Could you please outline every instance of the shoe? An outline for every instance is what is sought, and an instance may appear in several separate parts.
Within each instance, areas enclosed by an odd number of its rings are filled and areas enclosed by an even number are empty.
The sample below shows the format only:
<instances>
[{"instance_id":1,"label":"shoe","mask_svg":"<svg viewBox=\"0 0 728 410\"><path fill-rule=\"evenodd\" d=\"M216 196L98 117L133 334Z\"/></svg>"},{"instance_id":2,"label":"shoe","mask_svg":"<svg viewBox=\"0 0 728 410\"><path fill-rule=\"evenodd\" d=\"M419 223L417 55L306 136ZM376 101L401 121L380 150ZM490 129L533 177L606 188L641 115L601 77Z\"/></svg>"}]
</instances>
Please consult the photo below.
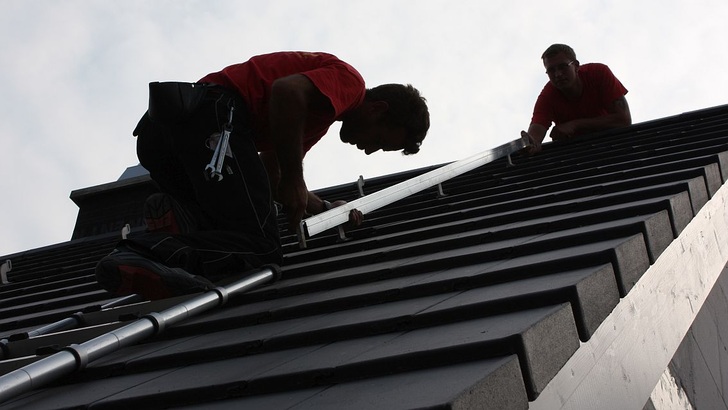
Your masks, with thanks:
<instances>
[{"instance_id":1,"label":"shoe","mask_svg":"<svg viewBox=\"0 0 728 410\"><path fill-rule=\"evenodd\" d=\"M147 227L147 232L165 232L175 234L192 232L195 224L189 215L171 195L164 193L156 193L149 196L145 202L143 210L143 214Z\"/></svg>"},{"instance_id":2,"label":"shoe","mask_svg":"<svg viewBox=\"0 0 728 410\"><path fill-rule=\"evenodd\" d=\"M139 294L150 300L155 300L205 291L214 288L215 284L205 277L193 275L180 268L171 268L143 257L135 252L115 250L97 264L95 272L97 282L105 289L118 296L133 294Z\"/></svg>"}]
</instances>

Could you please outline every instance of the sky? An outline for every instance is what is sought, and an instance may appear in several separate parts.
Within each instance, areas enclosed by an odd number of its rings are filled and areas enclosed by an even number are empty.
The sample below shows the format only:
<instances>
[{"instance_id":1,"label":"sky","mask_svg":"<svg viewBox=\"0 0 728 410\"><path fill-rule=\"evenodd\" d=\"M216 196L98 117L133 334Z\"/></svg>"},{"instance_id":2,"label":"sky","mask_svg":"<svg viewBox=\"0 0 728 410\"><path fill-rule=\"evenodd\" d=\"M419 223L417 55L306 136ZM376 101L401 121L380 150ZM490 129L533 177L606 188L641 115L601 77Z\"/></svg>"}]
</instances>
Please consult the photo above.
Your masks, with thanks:
<instances>
[{"instance_id":1,"label":"sky","mask_svg":"<svg viewBox=\"0 0 728 410\"><path fill-rule=\"evenodd\" d=\"M635 124L728 103L728 46L728 3L724 0L551 0L345 0L277 0L257 1L235 0L63 0L0 0L0 78L4 79L0 99L0 256L70 241L79 207L69 198L72 191L117 181L126 168L138 165L132 130L147 107L149 81L195 81L205 75L259 54L283 50L328 51L357 68L371 87L385 83L413 84L428 101L432 125L418 155L404 156L396 152L366 154L338 140L338 122L304 159L305 178L311 190L412 169L459 160L518 138L521 129L527 129L536 97L547 81L540 55L551 43L571 44L581 64L597 61L608 65L629 91L627 98Z\"/></svg>"}]
</instances>

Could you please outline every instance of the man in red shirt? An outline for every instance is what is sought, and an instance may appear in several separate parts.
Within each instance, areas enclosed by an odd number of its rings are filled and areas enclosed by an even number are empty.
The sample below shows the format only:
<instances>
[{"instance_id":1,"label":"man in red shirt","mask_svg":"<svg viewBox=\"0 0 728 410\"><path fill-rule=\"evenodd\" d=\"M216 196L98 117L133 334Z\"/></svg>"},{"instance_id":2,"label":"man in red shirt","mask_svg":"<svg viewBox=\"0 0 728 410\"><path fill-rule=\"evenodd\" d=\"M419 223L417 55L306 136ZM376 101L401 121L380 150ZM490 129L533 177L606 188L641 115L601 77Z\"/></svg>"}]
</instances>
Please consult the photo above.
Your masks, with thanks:
<instances>
[{"instance_id":1,"label":"man in red shirt","mask_svg":"<svg viewBox=\"0 0 728 410\"><path fill-rule=\"evenodd\" d=\"M282 258L274 200L281 203L291 226L297 226L304 215L321 213L333 205L308 191L303 175L302 163L305 155L335 121L341 121L340 139L369 154L378 151L401 151L405 154L416 154L429 128L429 114L424 98L411 85L389 84L367 89L361 75L350 65L327 53L279 52L258 56L207 75L196 84L176 89L171 95L200 92L201 97L185 99L184 115L171 117L161 113L171 104L151 104L156 98L150 87L150 106L135 130L139 160L162 191L147 198L144 211L148 232L123 240L111 254L100 261L96 268L97 282L114 294L140 293L150 300L210 289L215 281L270 263L280 264ZM361 214L353 211L350 218L355 225L361 222ZM210 159L215 151L222 159L216 167Z\"/></svg>"},{"instance_id":2,"label":"man in red shirt","mask_svg":"<svg viewBox=\"0 0 728 410\"><path fill-rule=\"evenodd\" d=\"M526 153L533 154L539 152L547 131L554 122L555 126L550 134L553 141L567 140L591 132L631 125L631 115L625 96L627 90L606 65L595 63L580 65L572 48L563 44L553 44L541 56L549 80L536 101L531 122L527 132L522 131L522 135L528 137L533 144L525 149Z\"/></svg>"}]
</instances>

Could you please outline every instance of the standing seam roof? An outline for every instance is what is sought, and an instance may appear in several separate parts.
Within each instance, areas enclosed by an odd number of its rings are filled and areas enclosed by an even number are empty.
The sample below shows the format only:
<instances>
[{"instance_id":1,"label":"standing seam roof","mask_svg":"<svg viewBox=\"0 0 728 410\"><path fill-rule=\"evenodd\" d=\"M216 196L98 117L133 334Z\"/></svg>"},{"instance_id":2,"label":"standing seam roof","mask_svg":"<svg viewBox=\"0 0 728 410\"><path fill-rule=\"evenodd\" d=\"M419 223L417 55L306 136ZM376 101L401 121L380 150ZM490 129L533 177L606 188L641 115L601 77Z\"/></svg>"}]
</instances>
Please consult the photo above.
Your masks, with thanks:
<instances>
[{"instance_id":1,"label":"standing seam roof","mask_svg":"<svg viewBox=\"0 0 728 410\"><path fill-rule=\"evenodd\" d=\"M309 239L307 249L299 249L293 235L284 235L285 262L281 281L230 300L226 306L168 328L163 334L136 346L125 348L93 362L83 371L5 403L2 408L230 407L237 406L276 408L527 408L529 401L535 401L573 355L600 330L600 326L723 185L728 174L728 105L640 124L564 144L545 144L543 153L532 158L513 156L514 167L501 159L443 183L444 197L432 188L370 213L362 227L347 231L347 241L340 242L333 231ZM93 267L118 238L103 234L9 256L13 263L8 284L0 288L0 331L4 336L0 373L7 373L71 343L79 343L140 316L185 299L136 303L104 310L97 307L113 299L93 282ZM28 331L83 311L77 328L28 338ZM365 192L375 191L427 171L416 170L366 181ZM354 184L317 192L326 199L356 198L359 190Z\"/></svg>"}]
</instances>

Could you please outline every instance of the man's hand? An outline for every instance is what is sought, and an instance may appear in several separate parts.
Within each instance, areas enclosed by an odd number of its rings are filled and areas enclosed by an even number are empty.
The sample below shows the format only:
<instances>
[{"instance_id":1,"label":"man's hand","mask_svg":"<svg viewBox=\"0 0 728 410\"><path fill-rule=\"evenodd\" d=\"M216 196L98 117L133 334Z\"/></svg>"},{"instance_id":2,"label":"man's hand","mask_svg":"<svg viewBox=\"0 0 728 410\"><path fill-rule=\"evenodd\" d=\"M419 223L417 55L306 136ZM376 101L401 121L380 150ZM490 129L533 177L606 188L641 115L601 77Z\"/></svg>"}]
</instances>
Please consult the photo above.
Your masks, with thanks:
<instances>
[{"instance_id":1,"label":"man's hand","mask_svg":"<svg viewBox=\"0 0 728 410\"><path fill-rule=\"evenodd\" d=\"M352 227L356 227L360 226L363 220L363 215L360 211L356 209L352 209L349 213L349 217L348 226Z\"/></svg>"},{"instance_id":2,"label":"man's hand","mask_svg":"<svg viewBox=\"0 0 728 410\"><path fill-rule=\"evenodd\" d=\"M307 207L309 194L305 182L302 177L298 178L288 178L282 177L278 184L278 192L277 199L283 206L284 212L286 212L290 228L295 231L300 223Z\"/></svg>"},{"instance_id":3,"label":"man's hand","mask_svg":"<svg viewBox=\"0 0 728 410\"><path fill-rule=\"evenodd\" d=\"M524 148L523 147L523 151L526 155L531 156L536 154L541 151L542 147L541 146L541 142L537 140L525 131L521 131L521 137L529 139L530 145Z\"/></svg>"},{"instance_id":4,"label":"man's hand","mask_svg":"<svg viewBox=\"0 0 728 410\"><path fill-rule=\"evenodd\" d=\"M360 226L363 220L363 215L360 211L356 209L352 209L349 213L349 220L346 224L350 227L356 227ZM334 208L346 204L347 202L343 200L338 200L331 203L329 207Z\"/></svg>"},{"instance_id":5,"label":"man's hand","mask_svg":"<svg viewBox=\"0 0 728 410\"><path fill-rule=\"evenodd\" d=\"M570 121L565 123L555 126L550 133L550 137L555 141L565 141L571 139L576 134L577 130L577 126L576 121Z\"/></svg>"}]
</instances>

